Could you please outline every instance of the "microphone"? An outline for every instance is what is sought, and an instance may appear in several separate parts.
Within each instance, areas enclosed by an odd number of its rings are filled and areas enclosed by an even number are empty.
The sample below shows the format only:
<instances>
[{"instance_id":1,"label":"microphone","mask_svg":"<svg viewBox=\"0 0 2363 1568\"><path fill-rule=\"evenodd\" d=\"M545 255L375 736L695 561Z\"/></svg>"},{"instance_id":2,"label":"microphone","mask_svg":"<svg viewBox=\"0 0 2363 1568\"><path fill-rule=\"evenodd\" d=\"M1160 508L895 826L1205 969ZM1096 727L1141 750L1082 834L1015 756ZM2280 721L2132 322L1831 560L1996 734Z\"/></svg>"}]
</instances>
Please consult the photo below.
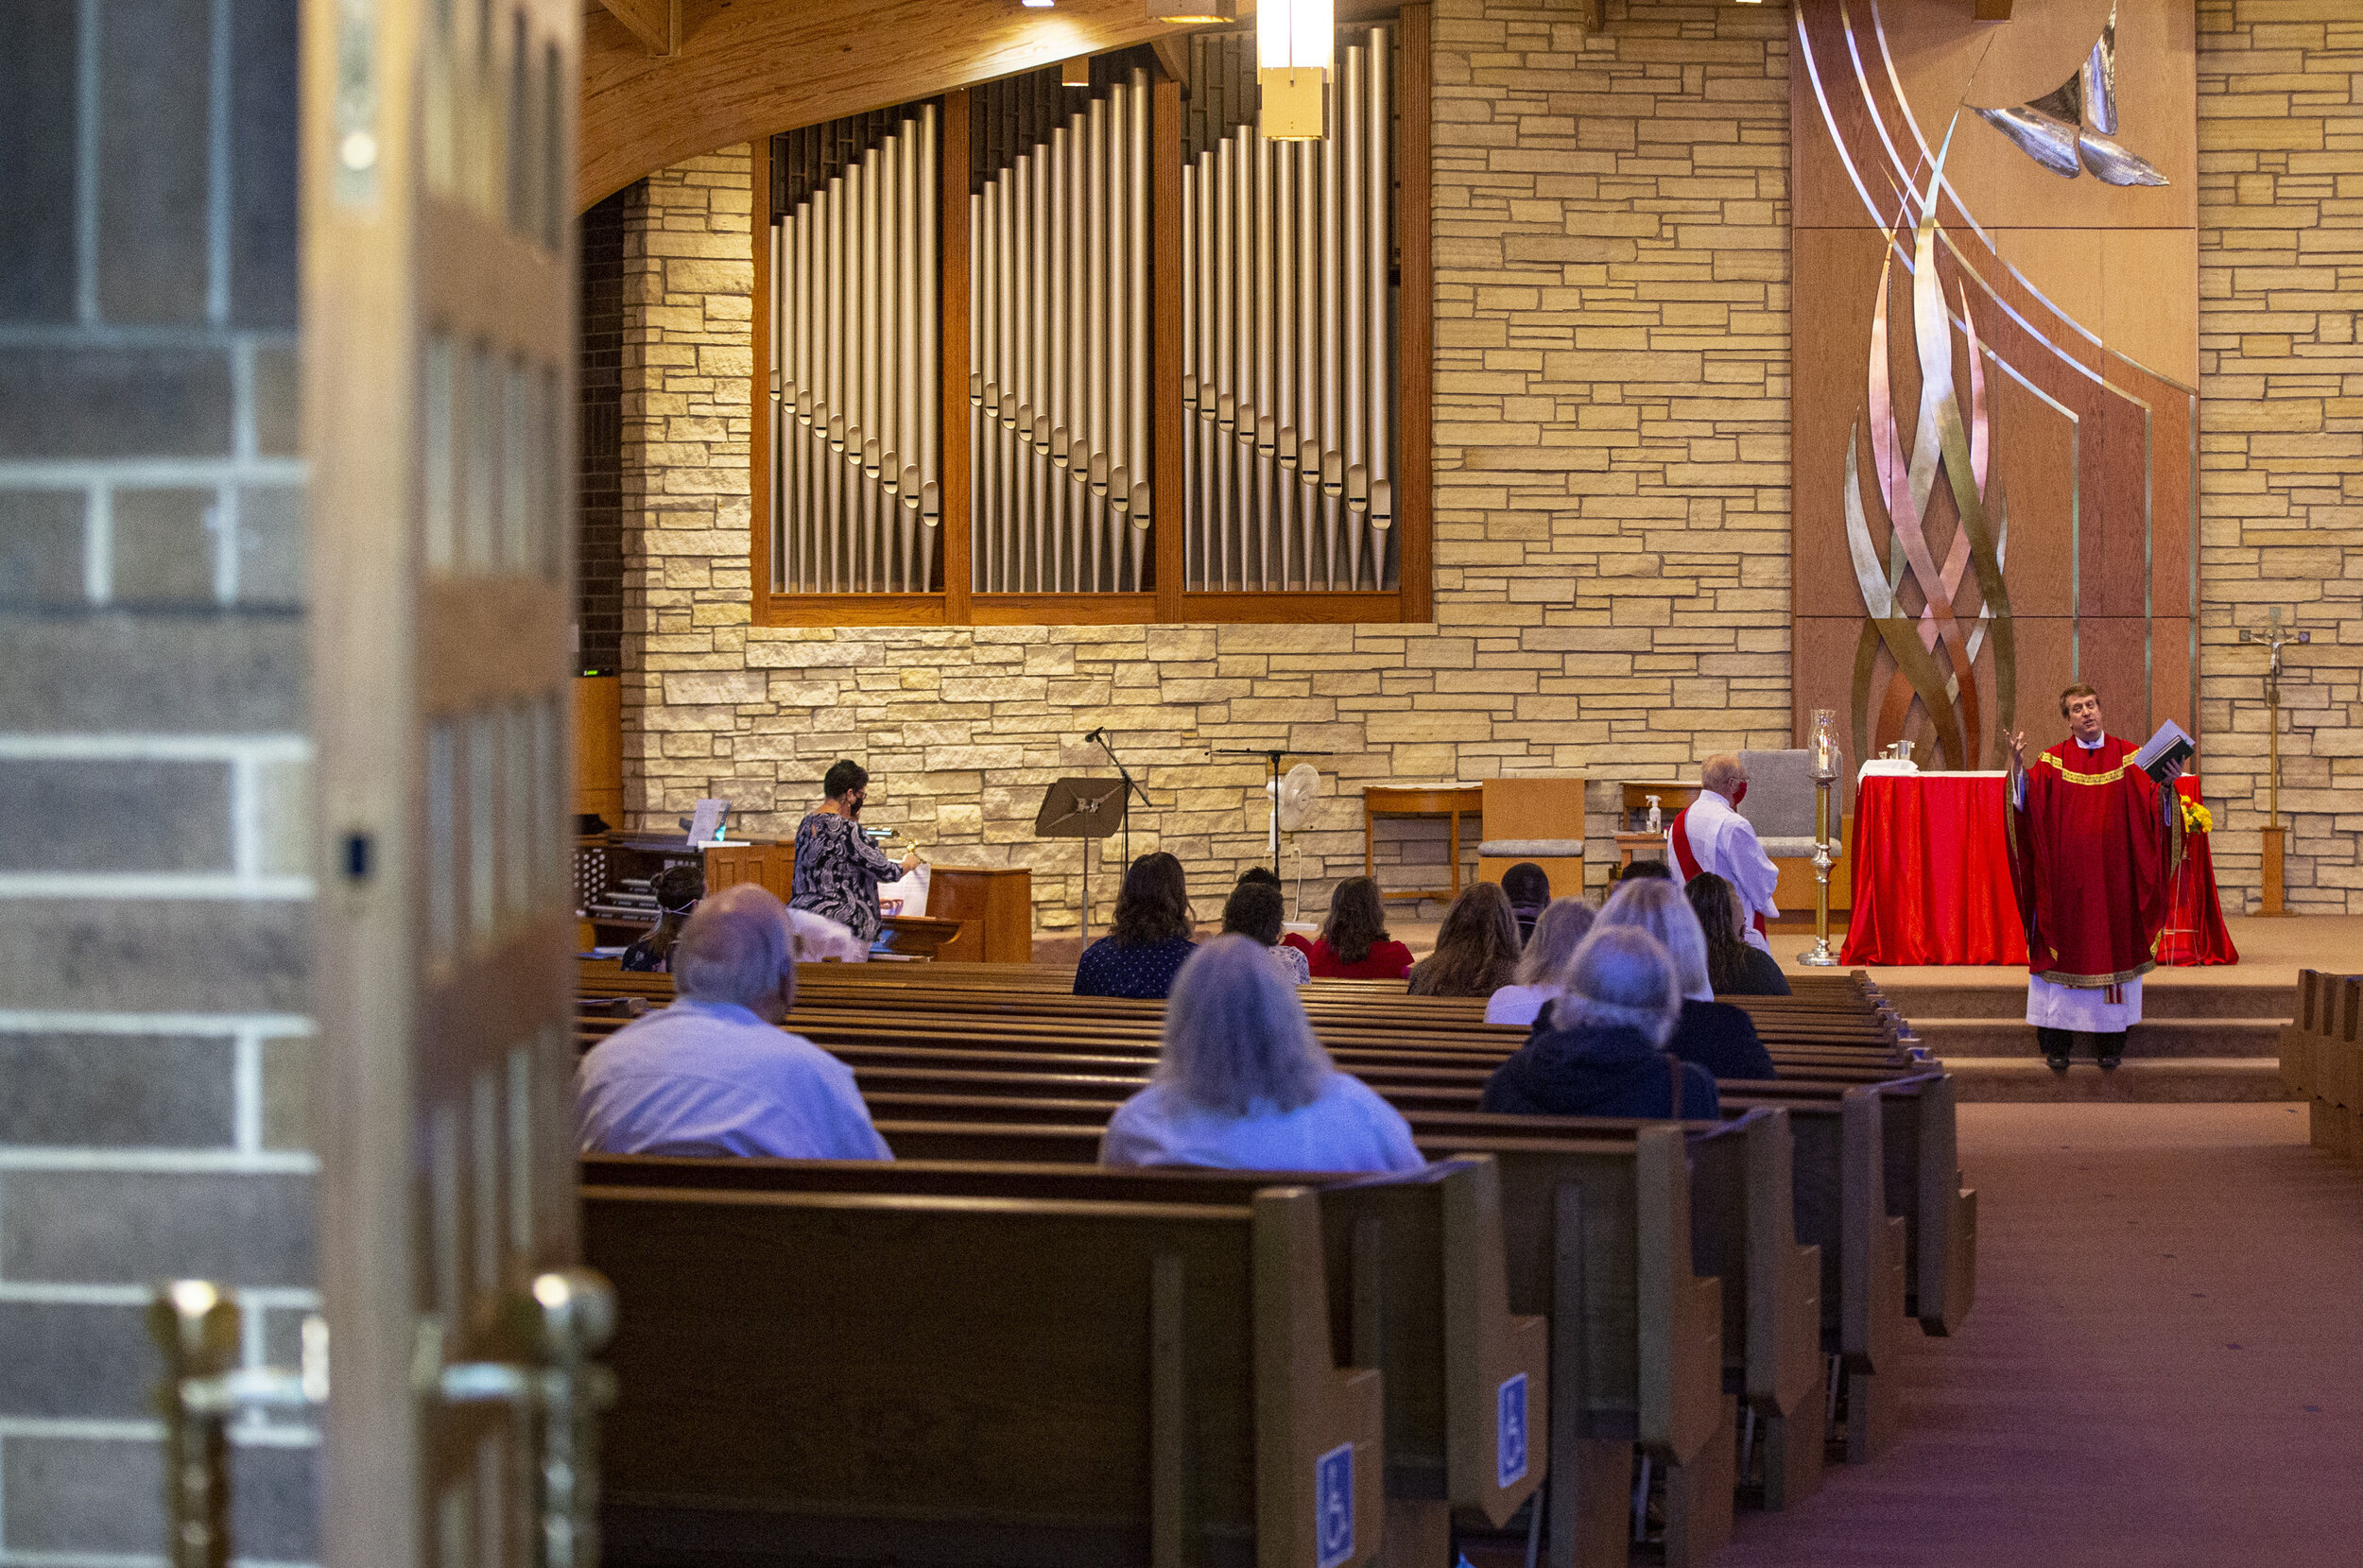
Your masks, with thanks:
<instances>
[{"instance_id":1,"label":"microphone","mask_svg":"<svg viewBox=\"0 0 2363 1568\"><path fill-rule=\"evenodd\" d=\"M1086 742L1099 741L1104 733L1104 728L1096 728L1083 737Z\"/></svg>"}]
</instances>

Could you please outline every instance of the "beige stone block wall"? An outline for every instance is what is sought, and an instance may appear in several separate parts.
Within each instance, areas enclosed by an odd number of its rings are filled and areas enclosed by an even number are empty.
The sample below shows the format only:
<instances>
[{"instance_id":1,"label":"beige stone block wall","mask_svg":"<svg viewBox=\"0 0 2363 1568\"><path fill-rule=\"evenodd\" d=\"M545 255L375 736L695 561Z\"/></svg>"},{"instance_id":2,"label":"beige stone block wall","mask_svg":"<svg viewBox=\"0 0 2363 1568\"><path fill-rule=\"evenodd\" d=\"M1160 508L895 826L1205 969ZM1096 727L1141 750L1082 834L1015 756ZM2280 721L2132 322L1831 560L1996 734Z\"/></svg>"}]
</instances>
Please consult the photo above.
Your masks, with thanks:
<instances>
[{"instance_id":1,"label":"beige stone block wall","mask_svg":"<svg viewBox=\"0 0 2363 1568\"><path fill-rule=\"evenodd\" d=\"M2253 906L2266 803L2267 742L2262 648L2238 645L2236 628L2262 628L2276 604L2313 631L2313 645L2286 654L2281 802L2292 831L2286 872L2293 907L2363 913L2363 351L2355 341L2355 314L2363 303L2363 9L2348 0L2199 0L2199 46L2203 732L2208 797L2224 801L2216 850L2228 908Z\"/></svg>"},{"instance_id":2,"label":"beige stone block wall","mask_svg":"<svg viewBox=\"0 0 2363 1568\"><path fill-rule=\"evenodd\" d=\"M1709 750L1786 736L1786 17L1777 7L1654 6L1587 40L1565 6L1440 0L1436 35L1437 435L1436 623L1431 625L784 629L750 628L747 566L748 158L741 146L652 177L628 239L624 478L629 554L625 714L628 803L635 823L668 824L702 794L733 797L752 832L789 833L835 756L859 756L874 774L871 818L899 826L939 861L1032 864L1042 927L1073 925L1080 861L1074 844L1033 840L1034 807L1049 781L1099 767L1080 734L1105 724L1149 791L1131 842L1180 853L1206 907L1266 849L1261 762L1206 757L1218 748L1283 745L1337 753L1314 760L1328 781L1314 826L1291 837L1283 870L1304 869L1307 910L1324 907L1329 881L1362 870L1361 784L1583 769L1597 781L1683 767ZM1442 881L1443 822L1382 822L1382 876L1399 886ZM1595 868L1613 860L1606 813L1594 812Z\"/></svg>"},{"instance_id":3,"label":"beige stone block wall","mask_svg":"<svg viewBox=\"0 0 2363 1568\"><path fill-rule=\"evenodd\" d=\"M1439 0L1435 8L1436 623L1424 626L780 629L748 626L750 207L746 148L691 161L650 179L628 239L626 787L634 822L668 824L702 794L733 796L752 831L789 832L836 755L860 756L877 777L873 811L941 861L1032 864L1042 927L1071 927L1078 887L1077 849L1032 839L1033 807L1049 781L1099 767L1081 733L1107 725L1149 789L1131 844L1179 853L1209 906L1265 848L1260 765L1206 753L1268 743L1333 752L1315 825L1292 838L1283 870L1305 870L1307 910L1322 908L1329 880L1362 869L1361 785L1582 769L1593 779L1594 882L1613 858L1605 782L1683 767L1714 749L1781 744L1788 734L1788 12L1779 6L1613 3L1608 32L1586 37L1564 4ZM2292 605L2319 635L2291 681L2285 803L2296 812L2291 880L2302 907L2363 910L2362 811L2339 804L2363 774L2363 629L2347 629L2363 585L2363 365L2352 338L2363 276L2363 118L2353 95L2363 27L2349 0L2204 0L2200 7L2203 713L2210 796L2225 803L2217 857L2230 907L2253 900L2264 746L2256 653L2233 640L2269 602ZM1442 823L1382 823L1381 874L1397 885L1441 880Z\"/></svg>"}]
</instances>

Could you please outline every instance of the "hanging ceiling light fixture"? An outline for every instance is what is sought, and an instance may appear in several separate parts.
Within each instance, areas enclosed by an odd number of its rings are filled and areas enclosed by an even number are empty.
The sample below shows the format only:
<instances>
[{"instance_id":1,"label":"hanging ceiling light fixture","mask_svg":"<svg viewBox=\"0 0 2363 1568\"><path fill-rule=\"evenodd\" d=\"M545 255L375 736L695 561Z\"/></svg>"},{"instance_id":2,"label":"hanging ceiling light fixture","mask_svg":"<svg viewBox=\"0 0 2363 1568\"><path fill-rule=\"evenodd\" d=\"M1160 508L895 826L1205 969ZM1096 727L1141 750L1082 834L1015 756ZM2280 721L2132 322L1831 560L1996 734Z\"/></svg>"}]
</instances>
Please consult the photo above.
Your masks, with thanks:
<instances>
[{"instance_id":1,"label":"hanging ceiling light fixture","mask_svg":"<svg viewBox=\"0 0 2363 1568\"><path fill-rule=\"evenodd\" d=\"M1325 89L1334 60L1334 8L1331 0L1260 0L1257 10L1258 77L1261 103L1258 129L1263 137L1273 140L1317 140L1325 136Z\"/></svg>"}]
</instances>

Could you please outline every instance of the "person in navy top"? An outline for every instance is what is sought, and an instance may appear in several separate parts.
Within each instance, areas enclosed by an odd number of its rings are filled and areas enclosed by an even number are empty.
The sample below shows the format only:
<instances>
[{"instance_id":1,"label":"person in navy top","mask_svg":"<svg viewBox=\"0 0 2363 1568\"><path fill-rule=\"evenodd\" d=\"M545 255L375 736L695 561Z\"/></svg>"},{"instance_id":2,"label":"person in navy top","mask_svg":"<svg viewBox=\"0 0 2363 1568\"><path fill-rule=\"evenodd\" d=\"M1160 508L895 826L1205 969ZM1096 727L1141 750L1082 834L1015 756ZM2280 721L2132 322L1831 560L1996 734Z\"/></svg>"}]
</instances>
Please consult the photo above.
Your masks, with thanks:
<instances>
[{"instance_id":1,"label":"person in navy top","mask_svg":"<svg viewBox=\"0 0 2363 1568\"><path fill-rule=\"evenodd\" d=\"M1118 899L1111 934L1087 947L1078 962L1074 994L1163 1000L1168 994L1176 975L1196 948L1191 939L1194 923L1182 866L1170 853L1152 852L1135 859L1128 870Z\"/></svg>"},{"instance_id":2,"label":"person in navy top","mask_svg":"<svg viewBox=\"0 0 2363 1568\"><path fill-rule=\"evenodd\" d=\"M1699 1065L1682 1061L1665 1050L1682 1000L1674 964L1660 942L1636 926L1608 926L1605 914L1578 950L1565 977L1565 991L1545 1014L1546 1024L1491 1075L1481 1098L1481 1110L1494 1113L1646 1117L1715 1118L1720 1111L1715 1078ZM1682 1084L1682 1104L1675 1110L1674 1084Z\"/></svg>"},{"instance_id":3,"label":"person in navy top","mask_svg":"<svg viewBox=\"0 0 2363 1568\"><path fill-rule=\"evenodd\" d=\"M1669 955L1683 1000L1668 1049L1687 1061L1705 1067L1716 1079L1766 1080L1776 1077L1775 1068L1745 1009L1716 1000L1708 980L1705 935L1682 887L1668 879L1636 879L1621 883L1598 915L1595 927L1633 927L1649 933Z\"/></svg>"},{"instance_id":4,"label":"person in navy top","mask_svg":"<svg viewBox=\"0 0 2363 1568\"><path fill-rule=\"evenodd\" d=\"M1423 1163L1403 1116L1359 1079L1337 1070L1316 1039L1294 987L1270 960L1270 950L1248 936L1227 935L1211 939L1185 962L1174 985L1164 1021L1159 1061L1149 1086L1118 1107L1101 1141L1100 1162L1112 1165L1178 1165L1262 1170L1388 1172L1418 1169Z\"/></svg>"}]
</instances>

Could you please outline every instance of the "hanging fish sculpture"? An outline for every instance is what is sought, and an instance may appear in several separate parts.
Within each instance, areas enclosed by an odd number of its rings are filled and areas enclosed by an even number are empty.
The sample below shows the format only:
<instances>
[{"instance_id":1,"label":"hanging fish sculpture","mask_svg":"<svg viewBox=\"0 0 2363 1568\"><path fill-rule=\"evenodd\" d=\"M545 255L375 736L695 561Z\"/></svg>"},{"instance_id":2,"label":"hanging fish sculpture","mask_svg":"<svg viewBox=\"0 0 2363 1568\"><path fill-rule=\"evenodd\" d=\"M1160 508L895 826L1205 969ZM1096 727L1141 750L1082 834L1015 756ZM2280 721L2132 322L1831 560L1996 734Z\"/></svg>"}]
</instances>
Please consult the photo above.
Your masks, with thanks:
<instances>
[{"instance_id":1,"label":"hanging fish sculpture","mask_svg":"<svg viewBox=\"0 0 2363 1568\"><path fill-rule=\"evenodd\" d=\"M2109 184L2163 186L2169 182L2152 164L2113 138L2120 128L2115 91L2115 10L2113 6L2108 22L2078 71L2053 93L2012 108L1975 108L1975 112L2008 137L2042 166L2071 180L2086 169Z\"/></svg>"}]
</instances>

